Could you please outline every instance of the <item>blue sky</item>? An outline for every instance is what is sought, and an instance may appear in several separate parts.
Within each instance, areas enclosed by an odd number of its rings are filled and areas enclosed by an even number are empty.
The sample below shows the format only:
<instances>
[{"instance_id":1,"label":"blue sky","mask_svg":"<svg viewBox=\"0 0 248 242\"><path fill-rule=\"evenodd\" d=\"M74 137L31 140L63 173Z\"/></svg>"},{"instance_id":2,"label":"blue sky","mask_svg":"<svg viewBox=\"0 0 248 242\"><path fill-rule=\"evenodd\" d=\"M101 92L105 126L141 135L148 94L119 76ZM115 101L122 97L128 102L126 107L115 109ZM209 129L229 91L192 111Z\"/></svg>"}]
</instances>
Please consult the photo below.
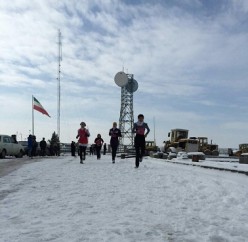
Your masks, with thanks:
<instances>
[{"instance_id":1,"label":"blue sky","mask_svg":"<svg viewBox=\"0 0 248 242\"><path fill-rule=\"evenodd\" d=\"M42 1L13 0L15 1L0 1L0 100L1 106L0 133L17 134L19 139L25 139L32 128L31 117L31 96L34 95L51 115L51 119L35 111L35 133L38 139L44 137L49 140L53 131L57 131L57 41L58 28L62 33L63 53L61 87L61 141L68 142L74 140L81 121L85 121L90 128L92 143L97 133L101 133L105 141L109 140L108 131L114 121L119 121L120 103L120 89L114 84L114 75L124 67L126 72L132 73L139 84L139 89L134 95L134 109L135 117L140 113L145 114L145 119L151 127L151 133L148 139L153 140L153 116L156 120L156 139L158 144L167 139L167 133L174 128L190 129L190 136L206 136L222 147L238 147L238 144L248 142L247 111L248 43L248 2L244 0L222 0L216 1L184 0L160 0L140 1L122 0Z\"/></svg>"}]
</instances>

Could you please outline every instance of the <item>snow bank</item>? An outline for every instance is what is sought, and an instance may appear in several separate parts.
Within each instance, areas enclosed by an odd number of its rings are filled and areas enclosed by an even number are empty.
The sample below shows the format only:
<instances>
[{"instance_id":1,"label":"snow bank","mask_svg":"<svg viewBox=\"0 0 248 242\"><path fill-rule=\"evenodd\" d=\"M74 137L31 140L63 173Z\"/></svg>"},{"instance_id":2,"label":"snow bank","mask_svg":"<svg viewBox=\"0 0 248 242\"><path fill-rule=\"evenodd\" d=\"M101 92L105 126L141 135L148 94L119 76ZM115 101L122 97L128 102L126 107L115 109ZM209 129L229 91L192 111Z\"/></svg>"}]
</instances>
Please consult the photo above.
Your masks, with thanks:
<instances>
[{"instance_id":1,"label":"snow bank","mask_svg":"<svg viewBox=\"0 0 248 242\"><path fill-rule=\"evenodd\" d=\"M183 164L208 168L218 168L221 170L223 170L243 173L248 174L248 164L240 164L237 159L233 159L227 158L228 159L220 158L206 158L206 160L201 160L198 162L192 162L192 160L190 159L185 159L183 160L179 158L175 158L171 160L165 160L168 162Z\"/></svg>"}]
</instances>

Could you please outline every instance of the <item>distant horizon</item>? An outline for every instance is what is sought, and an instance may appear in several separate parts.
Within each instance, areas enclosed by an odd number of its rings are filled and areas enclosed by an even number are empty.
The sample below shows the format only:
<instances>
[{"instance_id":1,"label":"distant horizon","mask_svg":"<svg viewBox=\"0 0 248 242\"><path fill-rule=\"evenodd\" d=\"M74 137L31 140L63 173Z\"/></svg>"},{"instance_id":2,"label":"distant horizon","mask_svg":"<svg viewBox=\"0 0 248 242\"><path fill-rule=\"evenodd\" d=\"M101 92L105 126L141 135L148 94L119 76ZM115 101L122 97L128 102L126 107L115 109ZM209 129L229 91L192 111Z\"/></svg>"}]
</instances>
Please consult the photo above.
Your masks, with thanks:
<instances>
[{"instance_id":1,"label":"distant horizon","mask_svg":"<svg viewBox=\"0 0 248 242\"><path fill-rule=\"evenodd\" d=\"M239 149L239 147L218 147L219 150L231 149L236 150L234 149ZM70 145L71 143L73 141L77 143L77 140L72 140L72 141L66 142L60 141L61 145L62 144ZM42 137L41 139L39 140L36 139L37 142L39 142L44 138L47 142L52 139L50 138L48 138ZM19 142L27 142L27 141L28 136L27 138L26 138L22 140L16 140ZM109 140L107 141L104 140L104 144L105 143L110 146L110 144ZM159 148L163 147L163 144L157 144L156 142L156 144ZM89 142L88 144L89 146L95 143L93 142ZM152 142L155 140L147 139L145 140L148 141L152 141ZM124 146L129 146L129 144L124 144ZM5 135L7 135L6 133ZM13 135L15 135L14 133ZM10 134L9 136L11 136ZM166 139L165 141L167 141ZM209 143L211 143L210 141ZM52 135L51 136L52 138Z\"/></svg>"}]
</instances>

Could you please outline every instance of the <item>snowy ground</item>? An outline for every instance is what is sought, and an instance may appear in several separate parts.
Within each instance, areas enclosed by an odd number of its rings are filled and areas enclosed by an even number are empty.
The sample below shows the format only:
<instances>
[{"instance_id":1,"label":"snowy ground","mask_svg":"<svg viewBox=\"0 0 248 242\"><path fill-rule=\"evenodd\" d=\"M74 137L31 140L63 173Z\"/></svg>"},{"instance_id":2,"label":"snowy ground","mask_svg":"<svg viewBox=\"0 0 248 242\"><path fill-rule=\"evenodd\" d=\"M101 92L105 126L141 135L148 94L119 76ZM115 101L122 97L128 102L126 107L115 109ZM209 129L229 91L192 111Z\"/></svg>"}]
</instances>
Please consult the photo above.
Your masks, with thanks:
<instances>
[{"instance_id":1,"label":"snowy ground","mask_svg":"<svg viewBox=\"0 0 248 242\"><path fill-rule=\"evenodd\" d=\"M134 159L120 160L115 164L111 163L110 156L105 156L99 161L94 157L87 157L86 164L80 165L79 159L66 156L53 159L42 159L30 164L23 165L20 169L0 178L0 242L12 242L16 241L25 242L53 241L60 242L101 241L112 242L132 241L167 242L243 242L248 241L248 176L229 172L205 169L197 167L169 163L159 160L148 158L143 161L139 169L134 169Z\"/></svg>"}]
</instances>

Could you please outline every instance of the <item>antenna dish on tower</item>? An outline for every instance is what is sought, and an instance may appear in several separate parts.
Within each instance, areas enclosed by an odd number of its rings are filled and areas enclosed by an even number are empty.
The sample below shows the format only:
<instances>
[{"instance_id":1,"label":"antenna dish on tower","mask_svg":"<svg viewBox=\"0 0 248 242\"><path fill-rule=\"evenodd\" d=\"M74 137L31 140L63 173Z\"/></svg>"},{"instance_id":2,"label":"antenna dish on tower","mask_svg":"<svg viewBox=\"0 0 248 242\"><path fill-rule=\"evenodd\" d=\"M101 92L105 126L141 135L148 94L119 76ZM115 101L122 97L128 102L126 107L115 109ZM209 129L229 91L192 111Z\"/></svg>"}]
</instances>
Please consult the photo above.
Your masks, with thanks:
<instances>
[{"instance_id":1,"label":"antenna dish on tower","mask_svg":"<svg viewBox=\"0 0 248 242\"><path fill-rule=\"evenodd\" d=\"M114 80L116 84L120 87L123 87L127 85L128 83L128 76L125 74L127 73L125 73L121 71L122 72L119 72L115 75Z\"/></svg>"},{"instance_id":2,"label":"antenna dish on tower","mask_svg":"<svg viewBox=\"0 0 248 242\"><path fill-rule=\"evenodd\" d=\"M129 79L128 84L126 86L127 91L131 93L133 93L137 91L138 89L138 83L135 79L131 78L133 79Z\"/></svg>"}]
</instances>

